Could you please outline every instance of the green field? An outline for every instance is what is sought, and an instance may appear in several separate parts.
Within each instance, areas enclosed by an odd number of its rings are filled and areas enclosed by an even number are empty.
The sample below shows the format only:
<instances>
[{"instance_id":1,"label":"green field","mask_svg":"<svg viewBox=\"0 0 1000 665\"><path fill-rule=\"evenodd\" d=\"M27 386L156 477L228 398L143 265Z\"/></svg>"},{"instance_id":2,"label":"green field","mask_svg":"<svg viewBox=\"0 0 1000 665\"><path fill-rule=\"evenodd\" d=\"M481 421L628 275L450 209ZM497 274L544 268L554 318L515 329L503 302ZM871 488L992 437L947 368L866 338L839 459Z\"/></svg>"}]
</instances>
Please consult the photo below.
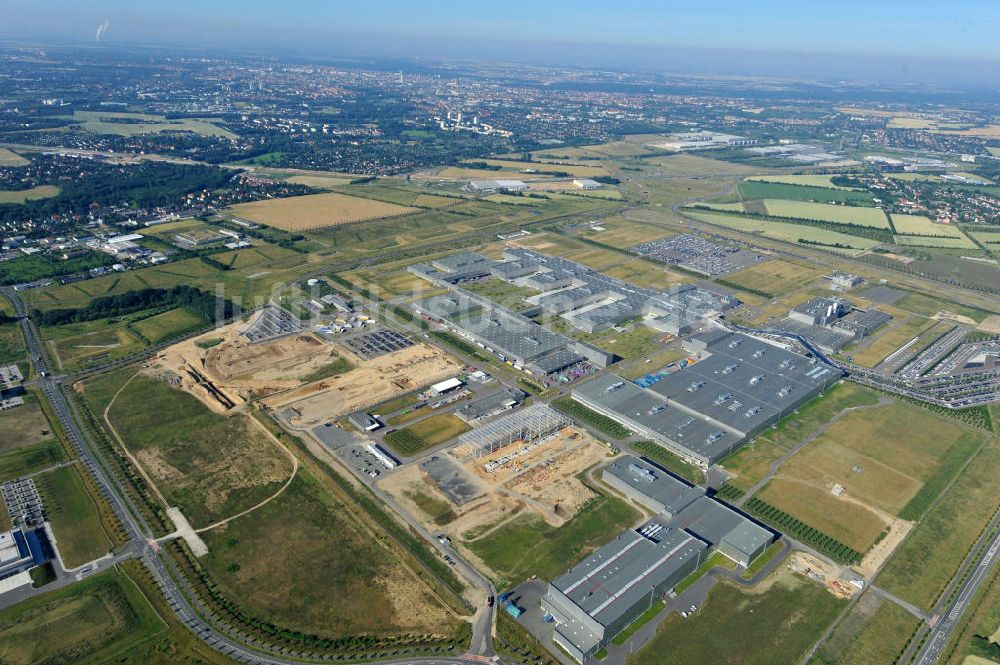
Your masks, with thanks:
<instances>
[{"instance_id":1,"label":"green field","mask_svg":"<svg viewBox=\"0 0 1000 665\"><path fill-rule=\"evenodd\" d=\"M332 494L308 471L302 468L286 492L253 513L232 522L226 529L209 531L203 535L211 553L201 560L224 595L255 615L287 628L330 637L369 634L431 633L448 636L456 630L456 624L401 565L393 551L358 523L351 511Z\"/></svg>"},{"instance_id":2,"label":"green field","mask_svg":"<svg viewBox=\"0 0 1000 665\"><path fill-rule=\"evenodd\" d=\"M469 425L450 412L429 417L411 426L397 430L385 435L384 441L400 454L409 456L450 440L455 437L471 429Z\"/></svg>"},{"instance_id":3,"label":"green field","mask_svg":"<svg viewBox=\"0 0 1000 665\"><path fill-rule=\"evenodd\" d=\"M686 208L685 214L697 220L752 234L759 234L763 236L850 255L856 255L880 244L874 240L799 224L777 222L763 219L730 215L713 214Z\"/></svg>"},{"instance_id":4,"label":"green field","mask_svg":"<svg viewBox=\"0 0 1000 665\"><path fill-rule=\"evenodd\" d=\"M846 187L833 184L832 179L837 176L832 175L814 174L807 174L803 175L775 175L753 176L746 179L746 181L772 183L813 187L847 191L858 191L858 188Z\"/></svg>"},{"instance_id":5,"label":"green field","mask_svg":"<svg viewBox=\"0 0 1000 665\"><path fill-rule=\"evenodd\" d=\"M860 663L894 663L918 625L918 619L894 603L882 600L870 592L855 605L820 648L815 659L809 662L813 665L854 665Z\"/></svg>"},{"instance_id":6,"label":"green field","mask_svg":"<svg viewBox=\"0 0 1000 665\"><path fill-rule=\"evenodd\" d=\"M540 292L528 287L517 286L496 278L491 278L463 284L463 288L489 299L513 311L521 311L532 306L523 299Z\"/></svg>"},{"instance_id":7,"label":"green field","mask_svg":"<svg viewBox=\"0 0 1000 665\"><path fill-rule=\"evenodd\" d=\"M29 163L29 161L23 157L7 148L0 148L0 166L8 167L9 166L23 166Z\"/></svg>"},{"instance_id":8,"label":"green field","mask_svg":"<svg viewBox=\"0 0 1000 665\"><path fill-rule=\"evenodd\" d=\"M816 266L807 266L780 259L772 259L737 272L727 275L724 280L727 284L745 287L753 292L767 293L773 296L780 296L801 289L823 274L823 269Z\"/></svg>"},{"instance_id":9,"label":"green field","mask_svg":"<svg viewBox=\"0 0 1000 665\"><path fill-rule=\"evenodd\" d=\"M130 327L153 346L166 340L194 332L206 326L208 322L202 316L184 308L176 308L132 323Z\"/></svg>"},{"instance_id":10,"label":"green field","mask_svg":"<svg viewBox=\"0 0 1000 665\"><path fill-rule=\"evenodd\" d=\"M76 324L71 324L55 328L49 327L43 328L42 333L48 344L50 350L63 369L69 371L84 367L89 364L107 361L141 351L146 347L142 340L122 324L113 320L100 320Z\"/></svg>"},{"instance_id":11,"label":"green field","mask_svg":"<svg viewBox=\"0 0 1000 665\"><path fill-rule=\"evenodd\" d=\"M27 352L24 346L22 337L18 325L13 324L0 324L0 364L8 364L23 361L27 356Z\"/></svg>"},{"instance_id":12,"label":"green field","mask_svg":"<svg viewBox=\"0 0 1000 665\"><path fill-rule=\"evenodd\" d=\"M996 491L996 478L1000 476L1000 439L994 438L971 462L948 490L929 511L910 535L899 547L875 582L902 598L924 609L929 610L986 524L1000 505L1000 496Z\"/></svg>"},{"instance_id":13,"label":"green field","mask_svg":"<svg viewBox=\"0 0 1000 665\"><path fill-rule=\"evenodd\" d=\"M635 665L652 665L702 663L761 665L796 663L833 620L844 604L818 585L782 572L781 577L765 592L745 592L726 582L716 584L697 613L686 619L673 613L661 624L654 639L630 660Z\"/></svg>"},{"instance_id":14,"label":"green field","mask_svg":"<svg viewBox=\"0 0 1000 665\"><path fill-rule=\"evenodd\" d=\"M782 199L780 200L838 204L848 204L864 206L871 206L873 197L867 191L857 190L765 182L748 180L740 184L738 192L744 201Z\"/></svg>"},{"instance_id":15,"label":"green field","mask_svg":"<svg viewBox=\"0 0 1000 665\"><path fill-rule=\"evenodd\" d=\"M893 322L887 326L873 339L857 351L851 350L844 351L850 354L854 362L865 367L873 367L879 364L882 360L915 337L917 337L936 324L934 320L928 319L921 316L914 316L897 324ZM915 344L909 348L917 353L919 344Z\"/></svg>"},{"instance_id":16,"label":"green field","mask_svg":"<svg viewBox=\"0 0 1000 665\"><path fill-rule=\"evenodd\" d=\"M35 479L42 495L61 558L67 568L74 568L106 554L112 549L113 544L105 534L94 499L86 489L77 469L72 465L51 471Z\"/></svg>"},{"instance_id":17,"label":"green field","mask_svg":"<svg viewBox=\"0 0 1000 665\"><path fill-rule=\"evenodd\" d=\"M799 201L789 201L778 199L765 199L764 204L769 215L777 217L824 221L842 224L849 224L879 228L889 228L889 223L885 213L880 209L868 207L837 205Z\"/></svg>"},{"instance_id":18,"label":"green field","mask_svg":"<svg viewBox=\"0 0 1000 665\"><path fill-rule=\"evenodd\" d=\"M172 506L179 506L193 526L200 527L247 509L271 495L288 479L290 460L244 415L226 417L216 415L193 396L169 385L164 381L140 374L135 376L115 400L114 395L135 370L127 369L98 377L84 384L83 395L101 420L105 406L114 399L108 414L111 424Z\"/></svg>"},{"instance_id":19,"label":"green field","mask_svg":"<svg viewBox=\"0 0 1000 665\"><path fill-rule=\"evenodd\" d=\"M910 247L933 247L949 249L976 249L977 247L972 241L965 237L936 237L895 235L894 240L895 244Z\"/></svg>"},{"instance_id":20,"label":"green field","mask_svg":"<svg viewBox=\"0 0 1000 665\"><path fill-rule=\"evenodd\" d=\"M144 597L125 576L117 572L106 572L60 590L35 597L0 612L0 661L8 665L34 665L64 663L103 662L118 652L149 638L163 630L165 626Z\"/></svg>"},{"instance_id":21,"label":"green field","mask_svg":"<svg viewBox=\"0 0 1000 665\"><path fill-rule=\"evenodd\" d=\"M30 392L24 396L24 405L0 412L0 432L4 433L0 441L0 454L40 443L49 440L53 437L52 429L38 402L38 398L34 392Z\"/></svg>"},{"instance_id":22,"label":"green field","mask_svg":"<svg viewBox=\"0 0 1000 665\"><path fill-rule=\"evenodd\" d=\"M63 448L59 442L53 438L42 443L21 448L0 455L0 482L5 482L33 472L42 470L64 461L66 457Z\"/></svg>"},{"instance_id":23,"label":"green field","mask_svg":"<svg viewBox=\"0 0 1000 665\"><path fill-rule=\"evenodd\" d=\"M535 575L546 580L553 579L598 547L604 544L614 534L630 526L640 515L624 501L602 494L585 504L573 518L558 528L549 525L538 515L522 515L508 522L486 535L465 544L494 572L494 580L499 588L504 588Z\"/></svg>"},{"instance_id":24,"label":"green field","mask_svg":"<svg viewBox=\"0 0 1000 665\"><path fill-rule=\"evenodd\" d=\"M28 201L56 197L59 193L59 187L52 185L41 185L29 189L21 190L0 190L0 204L22 204Z\"/></svg>"},{"instance_id":25,"label":"green field","mask_svg":"<svg viewBox=\"0 0 1000 665\"><path fill-rule=\"evenodd\" d=\"M72 118L84 130L92 133L125 136L166 132L189 132L204 136L217 136L235 140L237 135L219 126L211 119L198 119L188 118L172 120L160 115L96 111L74 111Z\"/></svg>"},{"instance_id":26,"label":"green field","mask_svg":"<svg viewBox=\"0 0 1000 665\"><path fill-rule=\"evenodd\" d=\"M943 311L951 312L958 315L970 317L978 323L994 312L990 312L933 296L923 293L919 293L910 291L902 298L896 302L893 306L921 315L931 317Z\"/></svg>"}]
</instances>

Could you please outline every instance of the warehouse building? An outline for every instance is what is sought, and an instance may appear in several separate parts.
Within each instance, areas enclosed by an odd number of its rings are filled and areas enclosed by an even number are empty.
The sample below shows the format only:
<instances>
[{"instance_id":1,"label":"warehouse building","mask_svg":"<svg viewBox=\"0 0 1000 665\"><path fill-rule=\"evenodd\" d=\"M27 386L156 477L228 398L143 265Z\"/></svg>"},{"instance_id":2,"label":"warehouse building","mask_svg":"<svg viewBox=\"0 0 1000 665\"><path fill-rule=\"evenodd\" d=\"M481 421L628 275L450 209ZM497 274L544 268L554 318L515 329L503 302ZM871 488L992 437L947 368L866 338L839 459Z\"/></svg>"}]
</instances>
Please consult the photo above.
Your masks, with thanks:
<instances>
[{"instance_id":1,"label":"warehouse building","mask_svg":"<svg viewBox=\"0 0 1000 665\"><path fill-rule=\"evenodd\" d=\"M541 600L541 608L555 619L553 640L581 663L589 659L613 637L700 565L708 548L707 544L685 531L656 524L648 525L639 531L627 530L615 540L600 548L572 569L549 584L547 591Z\"/></svg>"},{"instance_id":2,"label":"warehouse building","mask_svg":"<svg viewBox=\"0 0 1000 665\"><path fill-rule=\"evenodd\" d=\"M504 192L524 192L527 188L527 184L520 180L503 179L497 180L482 180L470 181L464 188L468 193L486 195Z\"/></svg>"},{"instance_id":3,"label":"warehouse building","mask_svg":"<svg viewBox=\"0 0 1000 665\"><path fill-rule=\"evenodd\" d=\"M645 388L614 374L605 374L573 390L572 397L593 410L614 419L634 432L652 439L680 456L701 466L708 466L734 451L737 447L840 379L842 375L836 368L743 334L719 330L702 334L685 341L685 348L708 357Z\"/></svg>"},{"instance_id":4,"label":"warehouse building","mask_svg":"<svg viewBox=\"0 0 1000 665\"><path fill-rule=\"evenodd\" d=\"M775 539L776 534L725 504L706 495L702 489L688 484L656 466L637 457L627 456L604 469L601 479L624 494L658 514L657 520L668 527L687 531L712 546L739 565L746 567Z\"/></svg>"},{"instance_id":5,"label":"warehouse building","mask_svg":"<svg viewBox=\"0 0 1000 665\"><path fill-rule=\"evenodd\" d=\"M527 396L525 392L512 388L505 388L499 391L471 401L456 410L456 415L467 423L474 423L478 421L512 409L523 401Z\"/></svg>"}]
</instances>

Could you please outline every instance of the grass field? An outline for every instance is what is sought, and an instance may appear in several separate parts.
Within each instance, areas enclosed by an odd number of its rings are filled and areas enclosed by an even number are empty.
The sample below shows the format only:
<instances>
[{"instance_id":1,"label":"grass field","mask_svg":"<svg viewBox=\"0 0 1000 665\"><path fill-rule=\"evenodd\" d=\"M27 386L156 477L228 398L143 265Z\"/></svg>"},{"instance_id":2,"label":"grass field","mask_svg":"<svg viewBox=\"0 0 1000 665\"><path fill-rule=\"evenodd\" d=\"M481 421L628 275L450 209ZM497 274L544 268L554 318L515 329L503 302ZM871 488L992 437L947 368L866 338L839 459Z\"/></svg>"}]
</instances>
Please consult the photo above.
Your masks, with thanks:
<instances>
[{"instance_id":1,"label":"grass field","mask_svg":"<svg viewBox=\"0 0 1000 665\"><path fill-rule=\"evenodd\" d=\"M166 340L195 331L207 325L208 321L201 316L189 310L182 308L177 308L137 321L131 325L132 329L143 337L149 343L154 345Z\"/></svg>"},{"instance_id":2,"label":"grass field","mask_svg":"<svg viewBox=\"0 0 1000 665\"><path fill-rule=\"evenodd\" d=\"M912 292L907 292L905 296L896 302L893 306L921 315L931 317L942 311L947 311L971 318L978 323L988 316L993 313L958 303L922 293Z\"/></svg>"},{"instance_id":3,"label":"grass field","mask_svg":"<svg viewBox=\"0 0 1000 665\"><path fill-rule=\"evenodd\" d=\"M585 237L607 245L623 249L627 249L643 243L667 237L674 234L661 227L648 224L637 223L623 218L613 218L609 220L602 220L601 225L605 230L601 231L586 230L581 235Z\"/></svg>"},{"instance_id":4,"label":"grass field","mask_svg":"<svg viewBox=\"0 0 1000 665\"><path fill-rule=\"evenodd\" d=\"M814 661L809 661L814 665L852 665L860 663L894 663L917 627L918 620L896 604L879 598L870 592L850 611L820 648Z\"/></svg>"},{"instance_id":5,"label":"grass field","mask_svg":"<svg viewBox=\"0 0 1000 665\"><path fill-rule=\"evenodd\" d=\"M872 196L866 191L861 191L844 188L832 188L747 180L739 184L739 193L744 200L768 200L779 199L787 201L813 202L823 204L840 204L849 203L855 205L867 206L873 204Z\"/></svg>"},{"instance_id":6,"label":"grass field","mask_svg":"<svg viewBox=\"0 0 1000 665\"><path fill-rule=\"evenodd\" d=\"M24 398L24 405L13 409L0 411L0 431L3 435L0 439L0 454L40 443L53 437L52 429L40 406L34 392L29 392Z\"/></svg>"},{"instance_id":7,"label":"grass field","mask_svg":"<svg viewBox=\"0 0 1000 665\"><path fill-rule=\"evenodd\" d=\"M826 221L843 224L851 224L879 228L890 228L886 215L881 209L866 207L837 205L799 201L789 201L778 199L765 199L764 204L768 214L775 217L779 217Z\"/></svg>"},{"instance_id":8,"label":"grass field","mask_svg":"<svg viewBox=\"0 0 1000 665\"><path fill-rule=\"evenodd\" d=\"M89 494L75 466L66 466L36 477L36 482L42 495L51 526L56 538L58 549L66 568L74 568L108 553L114 545L105 534L93 497Z\"/></svg>"},{"instance_id":9,"label":"grass field","mask_svg":"<svg viewBox=\"0 0 1000 665\"><path fill-rule=\"evenodd\" d=\"M823 274L824 270L815 266L807 266L780 259L773 259L725 276L725 280L730 283L746 287L753 290L770 294L774 296L780 296L800 289Z\"/></svg>"},{"instance_id":10,"label":"grass field","mask_svg":"<svg viewBox=\"0 0 1000 665\"><path fill-rule=\"evenodd\" d=\"M41 443L17 449L0 455L0 482L4 482L47 468L66 460L65 453L60 443L53 438Z\"/></svg>"},{"instance_id":11,"label":"grass field","mask_svg":"<svg viewBox=\"0 0 1000 665\"><path fill-rule=\"evenodd\" d=\"M663 665L667 663L708 663L750 665L769 665L777 663L796 663L833 620L844 604L820 586L782 572L780 579L763 592L745 592L728 583L718 583L710 592L704 604L696 614L686 619L674 613L661 624L654 639L630 660L636 665Z\"/></svg>"},{"instance_id":12,"label":"grass field","mask_svg":"<svg viewBox=\"0 0 1000 665\"><path fill-rule=\"evenodd\" d=\"M353 514L308 471L302 469L286 492L250 515L236 519L226 529L209 531L203 536L211 551L202 561L224 594L255 615L287 628L331 637L362 634L429 633L448 635L454 631L455 623L400 564L395 555L354 519Z\"/></svg>"},{"instance_id":13,"label":"grass field","mask_svg":"<svg viewBox=\"0 0 1000 665\"><path fill-rule=\"evenodd\" d=\"M230 209L236 216L269 226L286 230L295 231L321 228L354 222L399 216L417 209L370 199L330 192L326 193L245 203L234 206Z\"/></svg>"},{"instance_id":14,"label":"grass field","mask_svg":"<svg viewBox=\"0 0 1000 665\"><path fill-rule=\"evenodd\" d=\"M52 185L41 185L29 189L21 190L0 190L0 204L22 204L28 201L56 197L59 193L59 187Z\"/></svg>"},{"instance_id":15,"label":"grass field","mask_svg":"<svg viewBox=\"0 0 1000 665\"><path fill-rule=\"evenodd\" d=\"M505 179L515 179L525 181L549 177L540 174L522 173L516 173L456 166L450 166L442 169L435 175L429 178L433 180L482 180Z\"/></svg>"},{"instance_id":16,"label":"grass field","mask_svg":"<svg viewBox=\"0 0 1000 665\"><path fill-rule=\"evenodd\" d=\"M78 324L72 324L55 329L47 328L42 331L45 337L60 336L55 339L48 340L50 347L63 369L69 371L83 367L90 363L110 360L140 351L145 348L145 344L132 332L112 321L103 320Z\"/></svg>"},{"instance_id":17,"label":"grass field","mask_svg":"<svg viewBox=\"0 0 1000 665\"><path fill-rule=\"evenodd\" d=\"M959 228L945 224L938 224L926 216L901 214L891 214L892 223L897 233L904 235L945 236L956 238L965 238Z\"/></svg>"},{"instance_id":18,"label":"grass field","mask_svg":"<svg viewBox=\"0 0 1000 665\"><path fill-rule=\"evenodd\" d=\"M595 176L607 175L607 170L600 165L579 165L552 163L546 163L542 161L533 161L529 162L521 161L494 159L470 160L470 161L483 162L491 166L499 166L506 171L493 172L499 177L507 177L507 171L514 171L521 175L535 175L533 174L521 174L520 169L533 169L543 174L547 172L565 172L576 178L591 178Z\"/></svg>"},{"instance_id":19,"label":"grass field","mask_svg":"<svg viewBox=\"0 0 1000 665\"><path fill-rule=\"evenodd\" d=\"M0 364L6 364L23 361L27 356L27 352L24 346L19 327L15 324L4 324L0 326Z\"/></svg>"},{"instance_id":20,"label":"grass field","mask_svg":"<svg viewBox=\"0 0 1000 665\"><path fill-rule=\"evenodd\" d=\"M204 136L219 136L234 140L238 137L235 134L219 126L209 119L186 119L170 120L163 116L146 114L96 111L74 111L73 118L83 130L94 133L124 136L165 132L189 132Z\"/></svg>"},{"instance_id":21,"label":"grass field","mask_svg":"<svg viewBox=\"0 0 1000 665\"><path fill-rule=\"evenodd\" d=\"M799 224L786 223L735 215L726 215L714 214L687 209L684 214L698 220L751 234L758 234L767 237L850 255L855 255L872 248L879 243L874 240Z\"/></svg>"},{"instance_id":22,"label":"grass field","mask_svg":"<svg viewBox=\"0 0 1000 665\"><path fill-rule=\"evenodd\" d=\"M412 455L426 449L447 441L471 429L469 425L450 412L430 417L415 424L388 434L384 437L384 441L402 455Z\"/></svg>"},{"instance_id":23,"label":"grass field","mask_svg":"<svg viewBox=\"0 0 1000 665\"><path fill-rule=\"evenodd\" d=\"M965 237L938 237L895 235L894 240L895 244L910 247L933 247L949 249L976 249L977 247L972 241Z\"/></svg>"},{"instance_id":24,"label":"grass field","mask_svg":"<svg viewBox=\"0 0 1000 665\"><path fill-rule=\"evenodd\" d=\"M996 491L996 478L1000 476L1000 439L995 438L974 458L947 491L930 510L911 534L900 546L876 580L880 586L921 608L929 610L978 536L1000 505L1000 495Z\"/></svg>"},{"instance_id":25,"label":"grass field","mask_svg":"<svg viewBox=\"0 0 1000 665\"><path fill-rule=\"evenodd\" d=\"M0 148L0 166L8 167L11 166L16 167L25 165L29 163L29 161L20 155L6 148Z\"/></svg>"},{"instance_id":26,"label":"grass field","mask_svg":"<svg viewBox=\"0 0 1000 665\"><path fill-rule=\"evenodd\" d=\"M103 662L119 652L162 631L165 627L147 601L125 576L113 571L89 578L60 590L40 595L0 612L0 661L8 665L29 665L63 663Z\"/></svg>"},{"instance_id":27,"label":"grass field","mask_svg":"<svg viewBox=\"0 0 1000 665\"><path fill-rule=\"evenodd\" d=\"M888 327L868 345L857 351L850 352L854 362L865 367L873 367L904 344L916 337L934 325L935 321L919 316L913 316L897 325ZM916 344L909 348L914 351L919 351Z\"/></svg>"},{"instance_id":28,"label":"grass field","mask_svg":"<svg viewBox=\"0 0 1000 665\"><path fill-rule=\"evenodd\" d=\"M994 232L980 231L976 231L971 233L972 236L981 243L986 244L1000 244L1000 231Z\"/></svg>"},{"instance_id":29,"label":"grass field","mask_svg":"<svg viewBox=\"0 0 1000 665\"><path fill-rule=\"evenodd\" d=\"M887 517L900 515L911 501L916 500L926 482L930 496L921 495L918 502L923 506L930 502L954 474L956 469L982 441L982 437L956 423L909 404L894 404L845 414L813 441L782 465L777 475L759 494L759 498L781 509L818 530L862 552L868 549L886 526ZM839 499L830 492L835 483L847 488L845 496Z\"/></svg>"},{"instance_id":30,"label":"grass field","mask_svg":"<svg viewBox=\"0 0 1000 665\"><path fill-rule=\"evenodd\" d=\"M295 175L287 178L286 182L293 184L299 184L320 189L333 189L339 186L346 185L350 182L350 177L341 177L334 175L320 175Z\"/></svg>"},{"instance_id":31,"label":"grass field","mask_svg":"<svg viewBox=\"0 0 1000 665\"><path fill-rule=\"evenodd\" d=\"M629 526L639 517L639 513L622 500L601 494L582 507L573 518L558 528L548 525L537 515L521 515L484 536L465 544L495 573L494 578L498 588L504 588L535 575L546 580L553 579L605 542L614 534Z\"/></svg>"},{"instance_id":32,"label":"grass field","mask_svg":"<svg viewBox=\"0 0 1000 665\"><path fill-rule=\"evenodd\" d=\"M291 462L245 415L223 417L213 413L194 397L159 380L138 374L113 402L108 414L111 423L171 505L179 506L193 526L200 527L248 508L274 493L288 478ZM100 419L107 404L135 370L127 369L98 377L84 384L83 395ZM148 404L156 404L156 409L149 409Z\"/></svg>"},{"instance_id":33,"label":"grass field","mask_svg":"<svg viewBox=\"0 0 1000 665\"><path fill-rule=\"evenodd\" d=\"M664 172L669 175L718 175L751 173L757 169L742 165L690 154L678 154L666 156L658 156L642 159L640 163L645 165L661 167Z\"/></svg>"},{"instance_id":34,"label":"grass field","mask_svg":"<svg viewBox=\"0 0 1000 665\"><path fill-rule=\"evenodd\" d=\"M832 179L835 175L811 174L803 175L772 175L754 176L746 178L747 181L772 183L794 185L824 188L848 191L858 191L858 188L845 187L833 184Z\"/></svg>"}]
</instances>

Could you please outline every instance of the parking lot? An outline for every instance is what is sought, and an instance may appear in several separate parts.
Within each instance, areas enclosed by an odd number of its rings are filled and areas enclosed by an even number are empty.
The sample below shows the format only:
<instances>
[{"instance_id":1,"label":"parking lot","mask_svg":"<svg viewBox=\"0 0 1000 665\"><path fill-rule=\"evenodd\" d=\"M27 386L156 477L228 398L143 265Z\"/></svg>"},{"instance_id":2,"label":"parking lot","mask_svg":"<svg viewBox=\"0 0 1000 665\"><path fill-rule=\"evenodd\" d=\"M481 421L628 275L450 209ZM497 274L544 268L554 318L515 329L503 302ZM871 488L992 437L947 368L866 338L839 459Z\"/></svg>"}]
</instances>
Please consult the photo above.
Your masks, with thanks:
<instances>
[{"instance_id":1,"label":"parking lot","mask_svg":"<svg viewBox=\"0 0 1000 665\"><path fill-rule=\"evenodd\" d=\"M390 329L383 329L366 333L345 339L342 343L357 355L365 360L413 346L413 342L402 334Z\"/></svg>"},{"instance_id":2,"label":"parking lot","mask_svg":"<svg viewBox=\"0 0 1000 665\"><path fill-rule=\"evenodd\" d=\"M709 276L723 275L740 270L765 260L767 257L731 242L723 243L690 234L681 234L638 245L634 251L641 255L654 258L671 265L676 265Z\"/></svg>"},{"instance_id":3,"label":"parking lot","mask_svg":"<svg viewBox=\"0 0 1000 665\"><path fill-rule=\"evenodd\" d=\"M298 332L303 328L296 317L285 309L275 306L271 306L264 309L259 316L242 334L252 343L262 342Z\"/></svg>"},{"instance_id":4,"label":"parking lot","mask_svg":"<svg viewBox=\"0 0 1000 665\"><path fill-rule=\"evenodd\" d=\"M0 491L8 514L13 525L29 527L36 526L45 521L45 514L43 505L34 482L31 478L7 482L0 486Z\"/></svg>"}]
</instances>

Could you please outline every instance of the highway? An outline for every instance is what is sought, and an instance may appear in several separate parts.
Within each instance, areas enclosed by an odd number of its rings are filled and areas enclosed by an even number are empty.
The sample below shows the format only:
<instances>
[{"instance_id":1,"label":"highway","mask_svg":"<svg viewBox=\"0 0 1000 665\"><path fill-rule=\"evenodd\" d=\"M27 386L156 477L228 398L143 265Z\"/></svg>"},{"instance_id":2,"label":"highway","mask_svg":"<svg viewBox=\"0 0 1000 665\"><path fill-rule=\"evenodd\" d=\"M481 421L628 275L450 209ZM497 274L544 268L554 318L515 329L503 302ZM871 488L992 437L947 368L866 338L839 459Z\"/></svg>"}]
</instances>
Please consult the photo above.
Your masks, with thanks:
<instances>
[{"instance_id":1,"label":"highway","mask_svg":"<svg viewBox=\"0 0 1000 665\"><path fill-rule=\"evenodd\" d=\"M968 571L957 592L953 595L954 600L942 610L937 622L932 628L921 650L912 662L916 665L932 665L937 661L955 629L959 626L961 619L969 604L984 582L988 579L991 570L1000 553L1000 532L996 532L992 541L979 558L960 570L959 579L964 571ZM991 524L991 529L986 533L993 533L1000 518L999 514Z\"/></svg>"},{"instance_id":2,"label":"highway","mask_svg":"<svg viewBox=\"0 0 1000 665\"><path fill-rule=\"evenodd\" d=\"M237 661L257 665L301 665L303 658L294 659L261 653L228 637L202 618L152 545L152 531L132 502L128 495L121 491L106 470L97 447L86 430L78 426L79 415L74 404L64 396L59 379L51 377L52 371L43 344L36 328L27 315L24 303L12 289L0 288L0 292L10 300L14 307L30 355L40 376L37 385L46 396L70 443L79 456L83 466L91 476L128 535L130 543L159 586L176 618L213 649ZM384 662L392 664L433 665L437 663L457 664L482 661L485 656L470 656L398 659ZM480 643L480 650L489 650L491 646L487 637L486 644Z\"/></svg>"}]
</instances>

